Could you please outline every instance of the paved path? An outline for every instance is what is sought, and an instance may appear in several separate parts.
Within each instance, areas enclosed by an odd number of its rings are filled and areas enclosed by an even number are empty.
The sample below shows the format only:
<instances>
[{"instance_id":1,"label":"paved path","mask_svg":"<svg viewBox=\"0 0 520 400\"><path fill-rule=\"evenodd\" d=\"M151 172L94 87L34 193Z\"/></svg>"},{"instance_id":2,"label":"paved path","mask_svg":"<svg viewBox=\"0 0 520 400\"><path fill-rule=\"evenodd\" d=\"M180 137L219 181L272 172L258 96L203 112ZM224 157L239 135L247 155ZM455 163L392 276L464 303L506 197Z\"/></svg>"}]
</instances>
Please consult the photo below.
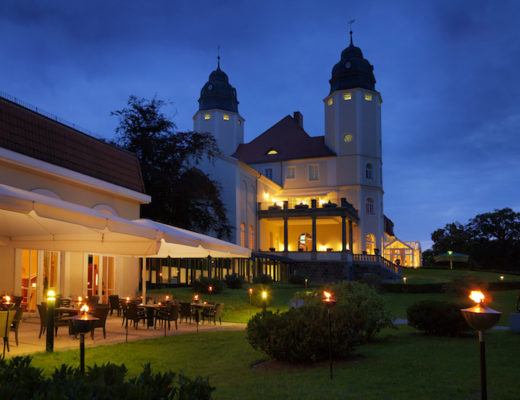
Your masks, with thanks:
<instances>
[{"instance_id":1,"label":"paved path","mask_svg":"<svg viewBox=\"0 0 520 400\"><path fill-rule=\"evenodd\" d=\"M16 347L14 331L9 334L10 351L6 353L6 357L11 357L45 351L46 347L46 334L42 334L41 338L38 338L40 327L39 316L25 316L19 328L19 346ZM115 344L125 342L126 338L126 332L125 328L121 326L122 318L115 315L107 318L106 327L106 339L103 338L103 332L100 327L95 330L94 340L91 339L90 334L85 335L85 343L86 347L90 347ZM157 329L151 328L147 328L140 322L138 330L129 325L128 332L128 341L133 341L147 339L164 337L164 329L158 326ZM59 350L78 349L79 345L79 340L69 335L67 327L58 327L58 336L54 336L54 349ZM221 326L220 324L207 323L199 324L199 333L214 331L229 330L241 330L245 329L246 324L223 322ZM197 332L197 327L195 323L190 324L184 322L178 324L178 330L176 330L173 322L171 331L166 330L167 336Z\"/></svg>"}]
</instances>

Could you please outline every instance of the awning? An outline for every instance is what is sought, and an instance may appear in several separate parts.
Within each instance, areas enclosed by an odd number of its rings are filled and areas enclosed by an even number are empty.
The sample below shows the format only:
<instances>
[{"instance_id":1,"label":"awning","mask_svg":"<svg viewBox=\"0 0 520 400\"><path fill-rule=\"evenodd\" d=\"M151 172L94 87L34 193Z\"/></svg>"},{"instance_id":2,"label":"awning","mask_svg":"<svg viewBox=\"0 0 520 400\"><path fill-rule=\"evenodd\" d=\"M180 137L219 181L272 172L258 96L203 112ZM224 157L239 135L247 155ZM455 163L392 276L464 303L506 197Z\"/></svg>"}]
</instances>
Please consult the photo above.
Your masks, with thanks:
<instances>
[{"instance_id":1,"label":"awning","mask_svg":"<svg viewBox=\"0 0 520 400\"><path fill-rule=\"evenodd\" d=\"M0 245L43 250L87 252L142 257L169 255L173 257L205 257L209 255L216 257L249 257L250 251L239 246L196 233L147 220L132 221L73 203L5 185L0 184Z\"/></svg>"}]
</instances>

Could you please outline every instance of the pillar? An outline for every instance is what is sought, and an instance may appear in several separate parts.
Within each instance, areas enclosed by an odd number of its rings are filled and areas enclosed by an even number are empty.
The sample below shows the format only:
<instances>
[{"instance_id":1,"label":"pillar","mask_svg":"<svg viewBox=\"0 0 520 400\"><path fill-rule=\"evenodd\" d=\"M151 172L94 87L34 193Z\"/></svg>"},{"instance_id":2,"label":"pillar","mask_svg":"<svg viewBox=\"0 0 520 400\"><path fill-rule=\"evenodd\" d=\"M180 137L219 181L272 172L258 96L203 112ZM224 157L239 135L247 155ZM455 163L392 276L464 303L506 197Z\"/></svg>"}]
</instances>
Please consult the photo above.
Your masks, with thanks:
<instances>
[{"instance_id":1,"label":"pillar","mask_svg":"<svg viewBox=\"0 0 520 400\"><path fill-rule=\"evenodd\" d=\"M341 221L342 227L342 250L344 253L347 249L346 242L347 238L346 223L346 217L344 216L342 216L342 223Z\"/></svg>"},{"instance_id":2,"label":"pillar","mask_svg":"<svg viewBox=\"0 0 520 400\"><path fill-rule=\"evenodd\" d=\"M284 216L284 252L288 252L288 218Z\"/></svg>"},{"instance_id":3,"label":"pillar","mask_svg":"<svg viewBox=\"0 0 520 400\"><path fill-rule=\"evenodd\" d=\"M348 237L349 239L349 248L352 253L353 253L353 232L352 221L350 220L348 221L349 233Z\"/></svg>"},{"instance_id":4,"label":"pillar","mask_svg":"<svg viewBox=\"0 0 520 400\"><path fill-rule=\"evenodd\" d=\"M314 216L312 216L312 252L316 252L316 217Z\"/></svg>"}]
</instances>

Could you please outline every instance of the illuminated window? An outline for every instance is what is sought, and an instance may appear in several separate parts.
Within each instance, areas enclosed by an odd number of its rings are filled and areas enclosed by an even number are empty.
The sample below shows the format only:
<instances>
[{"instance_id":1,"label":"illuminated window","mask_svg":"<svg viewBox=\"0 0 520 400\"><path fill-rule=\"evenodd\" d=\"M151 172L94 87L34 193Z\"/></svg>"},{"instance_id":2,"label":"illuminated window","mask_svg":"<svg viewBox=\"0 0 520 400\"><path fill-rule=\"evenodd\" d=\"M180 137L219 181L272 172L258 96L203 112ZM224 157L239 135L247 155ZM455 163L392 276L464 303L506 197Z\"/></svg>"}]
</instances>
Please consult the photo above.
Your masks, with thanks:
<instances>
[{"instance_id":1,"label":"illuminated window","mask_svg":"<svg viewBox=\"0 0 520 400\"><path fill-rule=\"evenodd\" d=\"M343 96L344 100L351 100L352 98L352 97L351 93L345 93Z\"/></svg>"},{"instance_id":2,"label":"illuminated window","mask_svg":"<svg viewBox=\"0 0 520 400\"><path fill-rule=\"evenodd\" d=\"M328 102L327 103L330 107L333 103L333 98L329 98Z\"/></svg>"},{"instance_id":3,"label":"illuminated window","mask_svg":"<svg viewBox=\"0 0 520 400\"><path fill-rule=\"evenodd\" d=\"M271 149L265 154L270 155L274 155L278 154L278 151L274 149Z\"/></svg>"},{"instance_id":4,"label":"illuminated window","mask_svg":"<svg viewBox=\"0 0 520 400\"><path fill-rule=\"evenodd\" d=\"M372 101L372 95L367 93L366 95L365 93L365 100L368 101Z\"/></svg>"},{"instance_id":5,"label":"illuminated window","mask_svg":"<svg viewBox=\"0 0 520 400\"><path fill-rule=\"evenodd\" d=\"M265 174L264 174L267 178L272 180L273 171L272 168L266 168L265 170Z\"/></svg>"},{"instance_id":6,"label":"illuminated window","mask_svg":"<svg viewBox=\"0 0 520 400\"><path fill-rule=\"evenodd\" d=\"M373 170L372 163L371 165L370 163L366 165L366 178L371 180L372 178L373 180Z\"/></svg>"},{"instance_id":7,"label":"illuminated window","mask_svg":"<svg viewBox=\"0 0 520 400\"><path fill-rule=\"evenodd\" d=\"M367 234L366 237L366 248L367 254L374 254L375 246L375 236L372 234Z\"/></svg>"},{"instance_id":8,"label":"illuminated window","mask_svg":"<svg viewBox=\"0 0 520 400\"><path fill-rule=\"evenodd\" d=\"M212 116L208 113L207 112L204 116L205 121L206 120L209 120L211 117Z\"/></svg>"},{"instance_id":9,"label":"illuminated window","mask_svg":"<svg viewBox=\"0 0 520 400\"><path fill-rule=\"evenodd\" d=\"M295 177L295 167L293 166L289 166L291 167L287 167L286 174L286 179L294 179Z\"/></svg>"},{"instance_id":10,"label":"illuminated window","mask_svg":"<svg viewBox=\"0 0 520 400\"><path fill-rule=\"evenodd\" d=\"M352 134L348 134L348 133L344 135L344 141L345 143L349 143L351 142L353 137Z\"/></svg>"},{"instance_id":11,"label":"illuminated window","mask_svg":"<svg viewBox=\"0 0 520 400\"><path fill-rule=\"evenodd\" d=\"M246 228L245 223L241 223L240 228L240 246L245 247L245 234L246 233L245 226Z\"/></svg>"},{"instance_id":12,"label":"illuminated window","mask_svg":"<svg viewBox=\"0 0 520 400\"><path fill-rule=\"evenodd\" d=\"M366 213L372 215L374 214L374 200L371 198L367 198L366 201Z\"/></svg>"},{"instance_id":13,"label":"illuminated window","mask_svg":"<svg viewBox=\"0 0 520 400\"><path fill-rule=\"evenodd\" d=\"M319 166L317 165L309 165L308 170L308 180L311 181L315 181L319 180Z\"/></svg>"},{"instance_id":14,"label":"illuminated window","mask_svg":"<svg viewBox=\"0 0 520 400\"><path fill-rule=\"evenodd\" d=\"M240 124L242 123L240 119L238 121L238 125L242 125Z\"/></svg>"},{"instance_id":15,"label":"illuminated window","mask_svg":"<svg viewBox=\"0 0 520 400\"><path fill-rule=\"evenodd\" d=\"M254 229L252 225L250 225L249 230L249 248L252 249L254 248Z\"/></svg>"},{"instance_id":16,"label":"illuminated window","mask_svg":"<svg viewBox=\"0 0 520 400\"><path fill-rule=\"evenodd\" d=\"M223 119L225 120L229 120L229 115L227 114L223 114Z\"/></svg>"}]
</instances>

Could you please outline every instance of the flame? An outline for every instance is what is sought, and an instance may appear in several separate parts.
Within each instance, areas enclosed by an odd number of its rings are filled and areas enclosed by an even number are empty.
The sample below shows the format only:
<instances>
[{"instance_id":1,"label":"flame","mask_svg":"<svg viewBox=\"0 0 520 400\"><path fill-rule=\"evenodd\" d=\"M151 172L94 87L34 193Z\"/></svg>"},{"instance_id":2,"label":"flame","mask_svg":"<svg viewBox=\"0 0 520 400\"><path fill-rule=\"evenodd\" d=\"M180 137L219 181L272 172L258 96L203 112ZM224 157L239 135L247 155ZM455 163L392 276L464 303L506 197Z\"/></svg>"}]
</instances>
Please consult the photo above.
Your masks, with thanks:
<instances>
[{"instance_id":1,"label":"flame","mask_svg":"<svg viewBox=\"0 0 520 400\"><path fill-rule=\"evenodd\" d=\"M253 292L253 288L249 288L248 292L249 290L249 294L252 294Z\"/></svg>"},{"instance_id":2,"label":"flame","mask_svg":"<svg viewBox=\"0 0 520 400\"><path fill-rule=\"evenodd\" d=\"M325 299L326 297L326 301L330 300L332 296L333 295L329 292L325 291L323 292Z\"/></svg>"},{"instance_id":3,"label":"flame","mask_svg":"<svg viewBox=\"0 0 520 400\"><path fill-rule=\"evenodd\" d=\"M86 304L82 306L80 310L81 312L85 314L89 311L89 308Z\"/></svg>"},{"instance_id":4,"label":"flame","mask_svg":"<svg viewBox=\"0 0 520 400\"><path fill-rule=\"evenodd\" d=\"M485 298L484 294L480 291L471 291L471 292L469 296L470 299L479 304L483 303Z\"/></svg>"},{"instance_id":5,"label":"flame","mask_svg":"<svg viewBox=\"0 0 520 400\"><path fill-rule=\"evenodd\" d=\"M166 300L168 301L170 297L168 296L166 296L165 299Z\"/></svg>"},{"instance_id":6,"label":"flame","mask_svg":"<svg viewBox=\"0 0 520 400\"><path fill-rule=\"evenodd\" d=\"M8 295L7 295L4 297L6 301L6 303L9 303L11 299L12 298Z\"/></svg>"},{"instance_id":7,"label":"flame","mask_svg":"<svg viewBox=\"0 0 520 400\"><path fill-rule=\"evenodd\" d=\"M213 288L212 286L209 286L208 289L210 292L214 289Z\"/></svg>"},{"instance_id":8,"label":"flame","mask_svg":"<svg viewBox=\"0 0 520 400\"><path fill-rule=\"evenodd\" d=\"M126 301L129 302L130 301L130 297L126 297Z\"/></svg>"},{"instance_id":9,"label":"flame","mask_svg":"<svg viewBox=\"0 0 520 400\"><path fill-rule=\"evenodd\" d=\"M199 295L197 294L194 295L194 300L198 301L199 299Z\"/></svg>"},{"instance_id":10,"label":"flame","mask_svg":"<svg viewBox=\"0 0 520 400\"><path fill-rule=\"evenodd\" d=\"M81 303L83 299L82 298L80 295L78 298L78 303Z\"/></svg>"}]
</instances>

